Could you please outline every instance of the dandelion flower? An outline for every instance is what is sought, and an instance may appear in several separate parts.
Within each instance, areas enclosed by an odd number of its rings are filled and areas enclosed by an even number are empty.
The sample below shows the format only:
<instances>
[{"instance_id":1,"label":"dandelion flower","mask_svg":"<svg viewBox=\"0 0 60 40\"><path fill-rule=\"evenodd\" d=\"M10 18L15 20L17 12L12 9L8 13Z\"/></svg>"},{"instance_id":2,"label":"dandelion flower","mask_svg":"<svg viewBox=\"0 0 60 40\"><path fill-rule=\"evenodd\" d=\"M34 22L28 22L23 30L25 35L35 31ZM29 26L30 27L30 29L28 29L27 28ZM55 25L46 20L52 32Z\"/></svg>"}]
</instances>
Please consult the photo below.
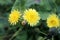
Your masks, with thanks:
<instances>
[{"instance_id":1,"label":"dandelion flower","mask_svg":"<svg viewBox=\"0 0 60 40\"><path fill-rule=\"evenodd\" d=\"M24 21L25 19L28 23L29 24L31 25L29 26L36 26L37 24L38 22L39 24L40 17L38 13L35 9L29 9L25 11L24 12L24 16L23 14Z\"/></svg>"},{"instance_id":2,"label":"dandelion flower","mask_svg":"<svg viewBox=\"0 0 60 40\"><path fill-rule=\"evenodd\" d=\"M50 17L47 18L47 26L50 28L54 27L58 27L59 25L59 19L57 15L56 14L52 14L48 16Z\"/></svg>"},{"instance_id":3,"label":"dandelion flower","mask_svg":"<svg viewBox=\"0 0 60 40\"><path fill-rule=\"evenodd\" d=\"M16 25L16 24L18 21L21 15L19 11L17 10L13 10L9 16L9 19L8 20L11 25Z\"/></svg>"}]
</instances>

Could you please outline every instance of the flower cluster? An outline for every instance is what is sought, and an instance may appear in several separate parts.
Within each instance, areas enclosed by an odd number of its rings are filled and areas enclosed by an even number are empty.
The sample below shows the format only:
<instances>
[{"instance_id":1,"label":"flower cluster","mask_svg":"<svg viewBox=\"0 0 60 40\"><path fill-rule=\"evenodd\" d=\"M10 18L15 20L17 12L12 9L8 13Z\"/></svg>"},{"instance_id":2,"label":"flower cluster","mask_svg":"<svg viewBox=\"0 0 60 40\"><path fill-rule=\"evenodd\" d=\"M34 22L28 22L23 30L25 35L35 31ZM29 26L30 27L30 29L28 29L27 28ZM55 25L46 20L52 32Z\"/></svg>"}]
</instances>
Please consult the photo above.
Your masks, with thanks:
<instances>
[{"instance_id":1,"label":"flower cluster","mask_svg":"<svg viewBox=\"0 0 60 40\"><path fill-rule=\"evenodd\" d=\"M41 20L40 14L34 9L27 9L29 10L25 10L23 15L22 16L23 19L31 26L36 26L39 22L40 24L40 18ZM50 28L55 27L59 27L59 17L55 14L51 14L47 17L47 21L46 22L48 27ZM17 10L13 10L9 16L8 20L11 25L16 25L21 18L21 14L23 14Z\"/></svg>"}]
</instances>

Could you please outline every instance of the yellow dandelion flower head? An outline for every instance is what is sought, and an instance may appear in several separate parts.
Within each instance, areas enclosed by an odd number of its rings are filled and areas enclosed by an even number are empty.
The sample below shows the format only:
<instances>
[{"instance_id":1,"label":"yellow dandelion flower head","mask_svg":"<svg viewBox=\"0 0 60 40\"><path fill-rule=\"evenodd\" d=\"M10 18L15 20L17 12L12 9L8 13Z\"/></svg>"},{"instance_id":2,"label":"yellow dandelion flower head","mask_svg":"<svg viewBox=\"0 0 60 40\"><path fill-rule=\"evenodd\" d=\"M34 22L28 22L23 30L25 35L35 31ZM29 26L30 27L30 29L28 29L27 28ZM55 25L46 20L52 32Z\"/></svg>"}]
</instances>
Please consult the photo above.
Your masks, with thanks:
<instances>
[{"instance_id":1,"label":"yellow dandelion flower head","mask_svg":"<svg viewBox=\"0 0 60 40\"><path fill-rule=\"evenodd\" d=\"M8 20L11 25L16 25L16 24L18 21L21 15L19 11L17 10L13 10L9 16L9 19Z\"/></svg>"},{"instance_id":2,"label":"yellow dandelion flower head","mask_svg":"<svg viewBox=\"0 0 60 40\"><path fill-rule=\"evenodd\" d=\"M38 22L39 24L40 17L38 13L35 9L29 9L25 11L24 12L24 16L23 14L24 21L25 19L28 23L29 24L31 25L29 26L36 26L37 24Z\"/></svg>"},{"instance_id":3,"label":"yellow dandelion flower head","mask_svg":"<svg viewBox=\"0 0 60 40\"><path fill-rule=\"evenodd\" d=\"M56 14L52 14L48 16L50 17L47 18L47 26L50 28L54 27L58 27L59 25L59 19L57 15Z\"/></svg>"}]
</instances>

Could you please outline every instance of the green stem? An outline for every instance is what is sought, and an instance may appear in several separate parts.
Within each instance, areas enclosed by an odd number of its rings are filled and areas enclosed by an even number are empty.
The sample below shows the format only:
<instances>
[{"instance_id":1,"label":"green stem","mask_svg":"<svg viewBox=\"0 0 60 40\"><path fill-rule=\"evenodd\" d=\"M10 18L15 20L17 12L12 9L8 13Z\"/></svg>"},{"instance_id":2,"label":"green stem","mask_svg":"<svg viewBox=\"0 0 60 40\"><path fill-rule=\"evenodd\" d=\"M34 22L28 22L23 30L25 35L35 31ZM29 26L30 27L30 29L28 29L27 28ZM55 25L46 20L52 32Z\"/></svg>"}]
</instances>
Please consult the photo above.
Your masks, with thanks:
<instances>
[{"instance_id":1,"label":"green stem","mask_svg":"<svg viewBox=\"0 0 60 40\"><path fill-rule=\"evenodd\" d=\"M45 35L47 35L47 34L41 31L39 32Z\"/></svg>"},{"instance_id":2,"label":"green stem","mask_svg":"<svg viewBox=\"0 0 60 40\"><path fill-rule=\"evenodd\" d=\"M54 40L54 37L52 35L52 40Z\"/></svg>"},{"instance_id":3,"label":"green stem","mask_svg":"<svg viewBox=\"0 0 60 40\"><path fill-rule=\"evenodd\" d=\"M22 29L23 28L19 28L19 30L13 34L11 38L8 40L11 40L19 34L20 31L21 33Z\"/></svg>"}]
</instances>

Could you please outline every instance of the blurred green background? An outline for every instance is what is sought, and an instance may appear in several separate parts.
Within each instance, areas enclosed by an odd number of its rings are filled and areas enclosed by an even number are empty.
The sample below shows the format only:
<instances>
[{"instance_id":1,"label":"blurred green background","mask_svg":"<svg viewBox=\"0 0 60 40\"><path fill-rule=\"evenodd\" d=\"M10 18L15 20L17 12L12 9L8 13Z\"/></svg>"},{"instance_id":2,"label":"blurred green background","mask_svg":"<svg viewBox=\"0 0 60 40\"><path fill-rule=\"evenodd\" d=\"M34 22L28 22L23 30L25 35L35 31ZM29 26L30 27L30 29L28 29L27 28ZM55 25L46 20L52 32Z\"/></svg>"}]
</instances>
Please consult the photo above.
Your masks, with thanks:
<instances>
[{"instance_id":1,"label":"blurred green background","mask_svg":"<svg viewBox=\"0 0 60 40\"><path fill-rule=\"evenodd\" d=\"M36 9L40 14L42 18L42 20L46 20L47 16L51 13L56 13L60 18L60 0L0 0L0 40L5 40L3 39L6 35L8 33L4 30L8 28L5 28L10 26L8 22L8 17L11 11L15 9L17 9L21 11L21 12L25 10L25 9L32 8ZM25 31L23 31L13 40L26 40L26 36L27 38L26 34L27 35ZM44 38L42 37L38 37L38 39L36 40L44 40ZM7 38L6 40L8 40ZM22 34L22 35L21 36L21 34ZM19 35L20 35L20 36L19 37ZM31 40L31 39L30 38L30 40Z\"/></svg>"}]
</instances>

